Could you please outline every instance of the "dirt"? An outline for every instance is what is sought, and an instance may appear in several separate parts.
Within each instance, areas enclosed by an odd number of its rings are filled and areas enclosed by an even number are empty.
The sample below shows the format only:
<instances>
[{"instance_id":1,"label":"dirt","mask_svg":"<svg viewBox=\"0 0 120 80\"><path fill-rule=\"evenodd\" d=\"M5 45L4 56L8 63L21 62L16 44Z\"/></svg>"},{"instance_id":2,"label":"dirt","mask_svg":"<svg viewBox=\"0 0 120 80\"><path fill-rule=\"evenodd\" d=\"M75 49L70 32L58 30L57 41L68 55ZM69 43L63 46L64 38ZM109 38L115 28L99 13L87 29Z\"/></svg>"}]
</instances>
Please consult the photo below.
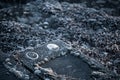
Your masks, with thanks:
<instances>
[{"instance_id":1,"label":"dirt","mask_svg":"<svg viewBox=\"0 0 120 80\"><path fill-rule=\"evenodd\" d=\"M118 0L115 1L111 0L78 0L57 0L37 0L29 2L28 1L24 2L23 0L20 0L13 2L13 0L10 1L6 0L4 1L0 1L0 50L5 53L5 55L1 54L0 56L12 55L17 52L24 52L25 49L31 48L35 48L46 43L48 43L54 40L60 40L72 46L72 50L70 50L70 54L74 55L77 59L79 57L84 60L83 63L89 64L90 67L87 67L92 70L91 73L92 76L91 76L93 80L97 79L98 80L119 80L120 78L120 34L120 1ZM55 71L55 72L59 73L61 71L56 71L59 67L54 64L54 59L52 63L52 61L44 64L51 67L55 68ZM80 66L80 61L75 61L79 64L78 67ZM10 5L12 1L15 5ZM66 73L63 70L62 74ZM58 60L62 62L64 60ZM78 70L79 72L79 68L75 68ZM69 70L67 71L71 73L71 72ZM88 78L84 80L89 80ZM55 58L56 61L58 59L56 58ZM86 72L84 76L87 74ZM5 59L4 57L3 60ZM69 75L72 76L71 74Z\"/></svg>"}]
</instances>

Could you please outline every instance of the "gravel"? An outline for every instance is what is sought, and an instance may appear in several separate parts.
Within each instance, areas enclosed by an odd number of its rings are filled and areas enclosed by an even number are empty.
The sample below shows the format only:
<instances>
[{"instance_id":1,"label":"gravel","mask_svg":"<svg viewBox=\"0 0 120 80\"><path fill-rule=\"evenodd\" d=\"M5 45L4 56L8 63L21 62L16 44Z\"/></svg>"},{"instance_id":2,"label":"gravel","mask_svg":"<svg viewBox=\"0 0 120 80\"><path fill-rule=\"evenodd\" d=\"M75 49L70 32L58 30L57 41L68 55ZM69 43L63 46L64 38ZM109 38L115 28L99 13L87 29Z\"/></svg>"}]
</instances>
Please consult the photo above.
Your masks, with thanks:
<instances>
[{"instance_id":1,"label":"gravel","mask_svg":"<svg viewBox=\"0 0 120 80\"><path fill-rule=\"evenodd\" d=\"M102 65L109 71L113 72L116 76L116 77L111 76L107 77L103 77L103 79L107 80L119 80L120 72L120 64L119 66L120 60L120 29L120 4L119 6L120 1L118 0L115 1L111 0L93 0L89 1L85 0L77 1L79 0L72 1L74 0L60 0L59 2L56 0L36 0L34 1L28 2L25 4L17 5L13 5L13 7L10 3L1 2L0 0L0 50L3 52L8 54L8 53L16 51L21 51L29 47L33 48L40 45L44 44L53 40L61 40L67 43L71 44L73 53L76 57L80 56L83 57L83 56L89 60L85 60L89 63L88 64L94 61L98 62L98 64ZM95 76L99 74L104 74L101 72L94 72L92 73L96 75ZM2 6L1 3L5 3ZM4 0L6 1L8 2L8 0ZM8 4L8 6L5 5ZM95 79L97 79L96 76ZM77 53L75 52L78 51Z\"/></svg>"}]
</instances>

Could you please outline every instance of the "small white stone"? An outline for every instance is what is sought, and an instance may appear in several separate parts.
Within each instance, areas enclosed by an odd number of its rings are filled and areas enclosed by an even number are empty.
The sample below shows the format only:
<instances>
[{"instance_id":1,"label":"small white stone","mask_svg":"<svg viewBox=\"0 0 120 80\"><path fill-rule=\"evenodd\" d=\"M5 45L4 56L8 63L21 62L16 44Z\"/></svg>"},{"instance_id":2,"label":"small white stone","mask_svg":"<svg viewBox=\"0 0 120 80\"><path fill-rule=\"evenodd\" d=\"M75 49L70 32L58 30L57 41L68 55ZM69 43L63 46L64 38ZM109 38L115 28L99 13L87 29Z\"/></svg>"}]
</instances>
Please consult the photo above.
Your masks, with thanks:
<instances>
[{"instance_id":1,"label":"small white stone","mask_svg":"<svg viewBox=\"0 0 120 80\"><path fill-rule=\"evenodd\" d=\"M17 71L16 69L15 73L17 77L18 76L20 78L24 77L23 76L23 73L21 71Z\"/></svg>"},{"instance_id":2,"label":"small white stone","mask_svg":"<svg viewBox=\"0 0 120 80\"><path fill-rule=\"evenodd\" d=\"M88 46L86 44L82 44L81 48L86 49L88 49Z\"/></svg>"},{"instance_id":3,"label":"small white stone","mask_svg":"<svg viewBox=\"0 0 120 80\"><path fill-rule=\"evenodd\" d=\"M41 62L38 62L39 65L41 65Z\"/></svg>"},{"instance_id":4,"label":"small white stone","mask_svg":"<svg viewBox=\"0 0 120 80\"><path fill-rule=\"evenodd\" d=\"M44 58L44 61L49 61L48 58Z\"/></svg>"},{"instance_id":5,"label":"small white stone","mask_svg":"<svg viewBox=\"0 0 120 80\"><path fill-rule=\"evenodd\" d=\"M12 65L12 63L11 62L7 62L8 65Z\"/></svg>"},{"instance_id":6,"label":"small white stone","mask_svg":"<svg viewBox=\"0 0 120 80\"><path fill-rule=\"evenodd\" d=\"M41 60L41 64L44 64L46 62L42 61Z\"/></svg>"},{"instance_id":7,"label":"small white stone","mask_svg":"<svg viewBox=\"0 0 120 80\"><path fill-rule=\"evenodd\" d=\"M112 65L112 62L107 62L106 64L108 65Z\"/></svg>"},{"instance_id":8,"label":"small white stone","mask_svg":"<svg viewBox=\"0 0 120 80\"><path fill-rule=\"evenodd\" d=\"M42 72L39 70L35 70L34 73L38 75Z\"/></svg>"},{"instance_id":9,"label":"small white stone","mask_svg":"<svg viewBox=\"0 0 120 80\"><path fill-rule=\"evenodd\" d=\"M49 27L48 26L44 26L45 29Z\"/></svg>"},{"instance_id":10,"label":"small white stone","mask_svg":"<svg viewBox=\"0 0 120 80\"><path fill-rule=\"evenodd\" d=\"M58 51L59 50L59 46L55 44L48 44L47 47L49 50Z\"/></svg>"},{"instance_id":11,"label":"small white stone","mask_svg":"<svg viewBox=\"0 0 120 80\"><path fill-rule=\"evenodd\" d=\"M103 54L107 56L109 54L107 52L103 52Z\"/></svg>"},{"instance_id":12,"label":"small white stone","mask_svg":"<svg viewBox=\"0 0 120 80\"><path fill-rule=\"evenodd\" d=\"M77 52L73 54L76 56L78 56L81 55Z\"/></svg>"},{"instance_id":13,"label":"small white stone","mask_svg":"<svg viewBox=\"0 0 120 80\"><path fill-rule=\"evenodd\" d=\"M47 22L42 23L45 25L49 25L49 23Z\"/></svg>"},{"instance_id":14,"label":"small white stone","mask_svg":"<svg viewBox=\"0 0 120 80\"><path fill-rule=\"evenodd\" d=\"M36 70L40 69L38 67L34 67L35 71Z\"/></svg>"},{"instance_id":15,"label":"small white stone","mask_svg":"<svg viewBox=\"0 0 120 80\"><path fill-rule=\"evenodd\" d=\"M45 80L51 80L49 78L45 78Z\"/></svg>"},{"instance_id":16,"label":"small white stone","mask_svg":"<svg viewBox=\"0 0 120 80\"><path fill-rule=\"evenodd\" d=\"M68 44L66 44L66 48L69 50L72 50L72 44L70 43Z\"/></svg>"},{"instance_id":17,"label":"small white stone","mask_svg":"<svg viewBox=\"0 0 120 80\"><path fill-rule=\"evenodd\" d=\"M33 50L34 48L29 46L29 47L26 48L26 50Z\"/></svg>"},{"instance_id":18,"label":"small white stone","mask_svg":"<svg viewBox=\"0 0 120 80\"><path fill-rule=\"evenodd\" d=\"M10 60L10 58L6 58L6 60L4 61L9 62Z\"/></svg>"},{"instance_id":19,"label":"small white stone","mask_svg":"<svg viewBox=\"0 0 120 80\"><path fill-rule=\"evenodd\" d=\"M98 76L106 75L102 72L96 71L93 71L92 74L95 75L100 75Z\"/></svg>"},{"instance_id":20,"label":"small white stone","mask_svg":"<svg viewBox=\"0 0 120 80\"><path fill-rule=\"evenodd\" d=\"M25 80L29 80L30 79L29 75L24 75Z\"/></svg>"}]
</instances>

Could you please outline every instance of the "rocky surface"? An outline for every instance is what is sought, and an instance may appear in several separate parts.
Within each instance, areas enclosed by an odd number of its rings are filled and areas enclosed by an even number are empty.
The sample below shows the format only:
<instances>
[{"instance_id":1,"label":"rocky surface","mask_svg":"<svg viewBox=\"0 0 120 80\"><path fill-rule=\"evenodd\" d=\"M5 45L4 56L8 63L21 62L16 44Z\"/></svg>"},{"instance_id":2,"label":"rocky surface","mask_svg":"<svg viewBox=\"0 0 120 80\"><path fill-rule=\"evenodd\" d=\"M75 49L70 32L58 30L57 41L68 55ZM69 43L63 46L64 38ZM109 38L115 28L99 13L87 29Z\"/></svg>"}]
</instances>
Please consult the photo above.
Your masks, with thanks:
<instances>
[{"instance_id":1,"label":"rocky surface","mask_svg":"<svg viewBox=\"0 0 120 80\"><path fill-rule=\"evenodd\" d=\"M75 0L76 1L68 0L34 0L36 1L28 2L25 4L18 5L12 6L11 5L7 6L1 5L0 8L0 48L1 52L4 52L4 54L0 53L1 61L12 55L17 52L24 52L24 50L28 49L35 49L40 46L55 40L60 40L69 45L73 47L69 50L69 54L73 55L77 58L81 59L89 65L93 72L91 72L91 76L93 80L119 80L120 78L120 16L119 18L120 10L120 2L119 0L115 1L109 0L89 0L91 1L85 0L79 0L81 1ZM20 61L23 65L28 71L24 71L31 74L33 70L27 65L26 66L23 58L23 63ZM59 55L55 55L55 60L56 60ZM48 60L48 65L51 64L56 65L52 63L51 62L50 64ZM45 77L44 78L46 80L50 80ZM51 58L51 55L47 57ZM13 73L17 73L14 70ZM38 74L38 71L34 72ZM5 57L1 57L1 56L5 56ZM86 78L86 80L90 80L88 79ZM19 62L20 59L17 61ZM43 60L46 61L47 59ZM79 62L78 65L80 65ZM53 71L54 73L54 68Z\"/></svg>"}]
</instances>

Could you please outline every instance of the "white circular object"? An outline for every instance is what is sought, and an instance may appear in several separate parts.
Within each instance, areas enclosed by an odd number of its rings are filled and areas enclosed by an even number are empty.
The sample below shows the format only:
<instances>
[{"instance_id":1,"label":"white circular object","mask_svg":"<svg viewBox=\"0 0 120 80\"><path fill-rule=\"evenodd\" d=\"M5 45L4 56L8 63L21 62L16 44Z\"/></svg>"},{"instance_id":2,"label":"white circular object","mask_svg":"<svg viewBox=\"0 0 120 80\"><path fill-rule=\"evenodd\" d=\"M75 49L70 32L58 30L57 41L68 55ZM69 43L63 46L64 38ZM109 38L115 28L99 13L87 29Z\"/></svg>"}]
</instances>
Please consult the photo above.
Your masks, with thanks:
<instances>
[{"instance_id":1,"label":"white circular object","mask_svg":"<svg viewBox=\"0 0 120 80\"><path fill-rule=\"evenodd\" d=\"M47 47L49 50L58 51L59 50L59 46L55 44L48 44Z\"/></svg>"},{"instance_id":2,"label":"white circular object","mask_svg":"<svg viewBox=\"0 0 120 80\"><path fill-rule=\"evenodd\" d=\"M26 57L32 60L35 60L39 58L39 55L37 53L33 52L27 52L26 55Z\"/></svg>"}]
</instances>

